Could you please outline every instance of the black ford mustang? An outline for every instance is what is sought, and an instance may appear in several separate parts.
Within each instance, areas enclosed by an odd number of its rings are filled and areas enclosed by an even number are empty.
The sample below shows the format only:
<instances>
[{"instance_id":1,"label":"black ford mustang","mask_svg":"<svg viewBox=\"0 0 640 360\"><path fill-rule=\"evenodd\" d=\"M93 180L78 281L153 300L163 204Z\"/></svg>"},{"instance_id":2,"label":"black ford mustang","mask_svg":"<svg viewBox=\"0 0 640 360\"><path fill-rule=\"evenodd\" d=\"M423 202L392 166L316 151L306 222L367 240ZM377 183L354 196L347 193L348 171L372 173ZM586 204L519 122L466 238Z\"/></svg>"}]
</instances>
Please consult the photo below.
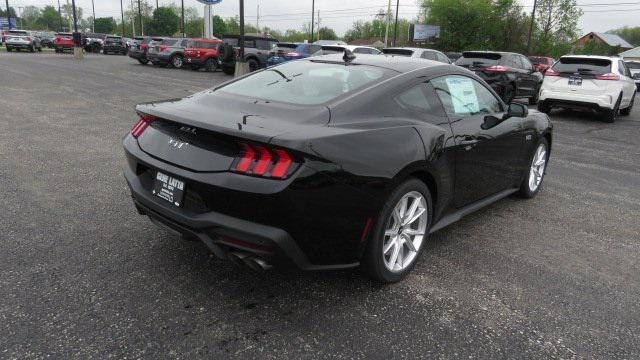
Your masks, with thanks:
<instances>
[{"instance_id":1,"label":"black ford mustang","mask_svg":"<svg viewBox=\"0 0 640 360\"><path fill-rule=\"evenodd\" d=\"M347 268L363 265L374 278L386 282L400 281L413 267L429 234L450 224L469 213L516 192L526 198L534 197L541 187L552 141L552 126L547 116L515 103L507 105L474 73L459 67L403 57L359 55L355 59L347 54L325 56L290 62L242 77L183 99L142 104L136 108L140 118L123 141L128 163L124 171L137 211L169 230L204 241L217 255L259 270L275 265L310 270Z\"/></svg>"}]
</instances>

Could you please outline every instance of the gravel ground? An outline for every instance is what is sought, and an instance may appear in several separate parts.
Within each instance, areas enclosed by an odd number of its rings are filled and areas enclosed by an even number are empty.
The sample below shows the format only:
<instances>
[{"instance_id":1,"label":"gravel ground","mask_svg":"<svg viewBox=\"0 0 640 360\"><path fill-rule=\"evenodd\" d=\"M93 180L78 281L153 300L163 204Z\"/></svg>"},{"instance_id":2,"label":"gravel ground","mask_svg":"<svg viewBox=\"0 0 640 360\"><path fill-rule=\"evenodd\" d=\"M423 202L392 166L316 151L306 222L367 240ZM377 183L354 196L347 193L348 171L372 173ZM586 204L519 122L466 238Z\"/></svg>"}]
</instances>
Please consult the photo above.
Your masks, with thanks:
<instances>
[{"instance_id":1,"label":"gravel ground","mask_svg":"<svg viewBox=\"0 0 640 360\"><path fill-rule=\"evenodd\" d=\"M229 79L224 74L173 70L143 66L128 57L90 54L80 63L69 55L14 53L0 54L0 238L0 358L208 357L213 358L549 358L636 358L640 352L640 152L640 112L608 125L592 113L554 112L555 136L545 187L536 199L525 201L512 196L472 215L432 236L414 272L403 283L387 286L373 284L356 271L294 274L269 273L258 275L242 272L211 255L201 243L180 241L135 213L121 170L125 162L120 140L136 119L135 103L184 96Z\"/></svg>"}]
</instances>

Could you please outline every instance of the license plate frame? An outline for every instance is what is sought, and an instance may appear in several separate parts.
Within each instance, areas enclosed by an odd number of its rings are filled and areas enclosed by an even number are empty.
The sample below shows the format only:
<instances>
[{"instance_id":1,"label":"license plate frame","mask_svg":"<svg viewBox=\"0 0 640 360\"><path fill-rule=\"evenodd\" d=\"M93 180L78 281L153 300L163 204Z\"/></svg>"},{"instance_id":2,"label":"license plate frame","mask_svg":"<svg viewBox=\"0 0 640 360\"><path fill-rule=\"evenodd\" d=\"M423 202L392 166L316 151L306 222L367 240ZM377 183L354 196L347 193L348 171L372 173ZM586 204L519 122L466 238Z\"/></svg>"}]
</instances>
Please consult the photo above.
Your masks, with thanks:
<instances>
[{"instance_id":1,"label":"license plate frame","mask_svg":"<svg viewBox=\"0 0 640 360\"><path fill-rule=\"evenodd\" d=\"M581 86L582 84L583 79L580 77L573 76L568 79L568 85L571 86Z\"/></svg>"},{"instance_id":2,"label":"license plate frame","mask_svg":"<svg viewBox=\"0 0 640 360\"><path fill-rule=\"evenodd\" d=\"M166 174L160 171L157 171L154 180L152 194L170 203L174 206L179 207L183 206L184 193L186 185L185 181L175 176Z\"/></svg>"}]
</instances>

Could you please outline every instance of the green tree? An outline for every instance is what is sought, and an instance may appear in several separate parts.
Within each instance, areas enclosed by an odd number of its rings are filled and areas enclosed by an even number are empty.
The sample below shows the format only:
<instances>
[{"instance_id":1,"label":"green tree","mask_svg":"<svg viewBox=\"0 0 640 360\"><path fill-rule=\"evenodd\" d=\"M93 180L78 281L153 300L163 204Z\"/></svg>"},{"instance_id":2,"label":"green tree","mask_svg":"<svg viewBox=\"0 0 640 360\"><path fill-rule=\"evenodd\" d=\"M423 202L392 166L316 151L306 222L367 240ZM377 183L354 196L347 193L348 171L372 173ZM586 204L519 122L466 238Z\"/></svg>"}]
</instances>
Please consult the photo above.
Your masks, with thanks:
<instances>
[{"instance_id":1,"label":"green tree","mask_svg":"<svg viewBox=\"0 0 640 360\"><path fill-rule=\"evenodd\" d=\"M338 39L338 37L333 29L327 27L323 27L319 29L318 30L318 37L319 39L328 40L334 40Z\"/></svg>"},{"instance_id":2,"label":"green tree","mask_svg":"<svg viewBox=\"0 0 640 360\"><path fill-rule=\"evenodd\" d=\"M22 22L24 28L38 30L43 29L38 22L37 22L41 15L41 11L39 7L35 6L26 6L22 11Z\"/></svg>"},{"instance_id":3,"label":"green tree","mask_svg":"<svg viewBox=\"0 0 640 360\"><path fill-rule=\"evenodd\" d=\"M578 21L584 12L577 5L575 0L538 0L538 7L536 11L536 24L537 30L533 41L535 52L539 54L547 54L553 56L563 55L568 48L568 45L578 36Z\"/></svg>"},{"instance_id":4,"label":"green tree","mask_svg":"<svg viewBox=\"0 0 640 360\"><path fill-rule=\"evenodd\" d=\"M64 27L64 22L57 11L56 7L50 6L45 6L42 10L40 16L36 21L40 29L54 30L59 30L61 23Z\"/></svg>"},{"instance_id":5,"label":"green tree","mask_svg":"<svg viewBox=\"0 0 640 360\"><path fill-rule=\"evenodd\" d=\"M215 37L222 38L222 36L228 32L226 23L225 22L221 17L217 15L213 15L212 18L213 33Z\"/></svg>"},{"instance_id":6,"label":"green tree","mask_svg":"<svg viewBox=\"0 0 640 360\"><path fill-rule=\"evenodd\" d=\"M108 34L115 33L117 28L117 24L113 17L103 17L101 18L97 18L96 17L94 26L95 28L95 32L100 33L106 33Z\"/></svg>"},{"instance_id":7,"label":"green tree","mask_svg":"<svg viewBox=\"0 0 640 360\"><path fill-rule=\"evenodd\" d=\"M185 32L187 37L198 37L198 38L203 36L204 24L204 19L202 18L198 18L191 20L187 20L185 24Z\"/></svg>"},{"instance_id":8,"label":"green tree","mask_svg":"<svg viewBox=\"0 0 640 360\"><path fill-rule=\"evenodd\" d=\"M147 28L149 33L160 36L171 36L177 33L180 29L180 17L169 7L159 7L153 11L153 17Z\"/></svg>"}]
</instances>

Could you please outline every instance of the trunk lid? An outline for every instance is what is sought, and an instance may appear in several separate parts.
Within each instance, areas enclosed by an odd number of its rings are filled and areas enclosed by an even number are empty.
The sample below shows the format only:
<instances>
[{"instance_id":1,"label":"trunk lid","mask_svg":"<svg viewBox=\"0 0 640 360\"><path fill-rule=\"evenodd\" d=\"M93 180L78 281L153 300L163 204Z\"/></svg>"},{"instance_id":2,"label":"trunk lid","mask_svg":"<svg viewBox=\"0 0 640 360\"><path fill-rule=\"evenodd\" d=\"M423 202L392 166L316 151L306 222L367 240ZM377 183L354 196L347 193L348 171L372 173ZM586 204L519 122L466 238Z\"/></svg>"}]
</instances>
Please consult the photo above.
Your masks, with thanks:
<instances>
[{"instance_id":1,"label":"trunk lid","mask_svg":"<svg viewBox=\"0 0 640 360\"><path fill-rule=\"evenodd\" d=\"M314 126L324 126L329 122L330 116L329 110L323 106L298 106L246 98L210 91L206 91L181 100L139 105L137 111L157 118L143 133L138 139L141 149L150 155L181 167L196 171L207 172L227 171L240 152L240 142L269 144L276 136L286 133L306 130L311 131Z\"/></svg>"}]
</instances>

